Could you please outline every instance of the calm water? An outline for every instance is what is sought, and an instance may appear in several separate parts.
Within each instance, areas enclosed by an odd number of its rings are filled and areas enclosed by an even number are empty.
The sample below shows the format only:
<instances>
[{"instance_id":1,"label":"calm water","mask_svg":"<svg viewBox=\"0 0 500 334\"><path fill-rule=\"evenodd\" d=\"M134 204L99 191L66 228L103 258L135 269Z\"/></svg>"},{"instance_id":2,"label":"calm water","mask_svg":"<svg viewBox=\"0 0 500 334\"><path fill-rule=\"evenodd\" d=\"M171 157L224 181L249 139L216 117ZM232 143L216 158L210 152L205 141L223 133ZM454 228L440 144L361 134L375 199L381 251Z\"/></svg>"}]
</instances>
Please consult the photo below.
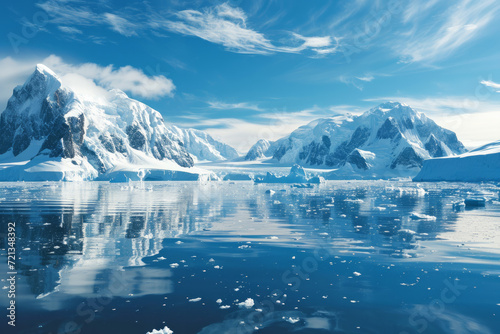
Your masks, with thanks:
<instances>
[{"instance_id":1,"label":"calm water","mask_svg":"<svg viewBox=\"0 0 500 334\"><path fill-rule=\"evenodd\" d=\"M0 268L1 286L6 286L6 235L8 222L16 222L17 244L17 325L14 331L6 325L7 289L0 290L1 333L144 333L167 326L176 334L195 333L500 333L500 216L499 187L494 185L452 184L424 184L385 182L332 182L312 188L294 188L289 185L254 185L248 182L224 183L136 183L131 185L87 183L2 184L0 190ZM452 202L476 193L489 198L485 208L467 209L453 207ZM271 188L275 194L265 194Z\"/></svg>"}]
</instances>

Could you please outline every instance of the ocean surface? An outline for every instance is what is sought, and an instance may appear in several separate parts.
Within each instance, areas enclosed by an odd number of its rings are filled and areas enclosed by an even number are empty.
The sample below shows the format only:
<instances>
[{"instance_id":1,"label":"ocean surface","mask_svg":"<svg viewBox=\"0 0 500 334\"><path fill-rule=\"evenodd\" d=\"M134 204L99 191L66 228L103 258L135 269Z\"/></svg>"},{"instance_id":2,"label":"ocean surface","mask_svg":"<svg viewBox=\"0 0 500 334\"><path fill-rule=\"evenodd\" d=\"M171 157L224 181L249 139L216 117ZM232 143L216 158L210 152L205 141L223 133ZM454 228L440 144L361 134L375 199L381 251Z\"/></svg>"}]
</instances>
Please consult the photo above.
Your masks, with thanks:
<instances>
[{"instance_id":1,"label":"ocean surface","mask_svg":"<svg viewBox=\"0 0 500 334\"><path fill-rule=\"evenodd\" d=\"M112 184L95 182L77 183L0 183L0 279L1 333L133 333L142 334L167 327L176 334L273 333L482 333L500 333L500 186L493 184L424 183L376 181L331 181L310 188L284 184L256 185L249 182L190 182ZM16 243L16 328L8 327L7 234L10 222L15 223ZM470 196L480 196L487 199L485 207L465 207L452 204Z\"/></svg>"}]
</instances>

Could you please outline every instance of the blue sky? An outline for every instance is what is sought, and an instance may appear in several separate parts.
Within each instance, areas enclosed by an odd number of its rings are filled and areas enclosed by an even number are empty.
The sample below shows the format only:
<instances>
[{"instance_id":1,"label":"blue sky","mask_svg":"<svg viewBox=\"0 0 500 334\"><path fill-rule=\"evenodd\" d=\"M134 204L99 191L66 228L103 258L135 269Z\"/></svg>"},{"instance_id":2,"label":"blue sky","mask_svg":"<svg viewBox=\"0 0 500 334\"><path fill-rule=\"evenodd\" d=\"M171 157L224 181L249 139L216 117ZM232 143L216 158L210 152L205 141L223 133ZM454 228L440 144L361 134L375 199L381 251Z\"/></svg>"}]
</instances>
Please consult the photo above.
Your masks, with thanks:
<instances>
[{"instance_id":1,"label":"blue sky","mask_svg":"<svg viewBox=\"0 0 500 334\"><path fill-rule=\"evenodd\" d=\"M434 119L441 125L457 132L461 140L470 147L500 139L497 134L500 124L500 3L494 0L476 1L315 1L157 1L139 2L133 1L23 0L3 5L0 15L2 34L0 41L0 102L2 110L14 86L23 82L37 63L43 62L60 75L75 74L105 88L118 88L160 111L168 122L205 130L243 152L259 138L276 139L313 119L339 113L360 113L388 99L405 102Z\"/></svg>"}]
</instances>

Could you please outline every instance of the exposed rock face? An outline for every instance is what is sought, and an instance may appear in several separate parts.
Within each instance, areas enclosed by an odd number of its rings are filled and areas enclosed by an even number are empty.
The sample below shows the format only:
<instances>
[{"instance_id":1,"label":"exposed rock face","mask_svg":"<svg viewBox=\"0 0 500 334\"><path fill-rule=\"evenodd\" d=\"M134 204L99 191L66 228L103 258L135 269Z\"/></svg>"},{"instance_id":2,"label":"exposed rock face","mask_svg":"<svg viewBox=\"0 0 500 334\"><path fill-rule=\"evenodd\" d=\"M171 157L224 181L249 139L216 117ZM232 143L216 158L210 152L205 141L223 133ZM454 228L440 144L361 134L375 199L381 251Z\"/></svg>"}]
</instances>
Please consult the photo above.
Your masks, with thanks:
<instances>
[{"instance_id":1,"label":"exposed rock face","mask_svg":"<svg viewBox=\"0 0 500 334\"><path fill-rule=\"evenodd\" d=\"M0 116L0 154L11 154L16 157L24 153L26 159L44 156L51 158L73 159L77 165L84 161L92 166L98 174L104 173L115 166L116 161L126 164L135 164L138 160L151 159L161 161L171 161L182 167L191 167L194 163L193 159L182 144L181 139L165 125L162 117L158 112L139 102L128 98L122 91L111 90L103 103L76 94L70 89L64 86L58 77L49 68L39 64L35 71L23 86L16 87L6 109Z\"/></svg>"}]
</instances>

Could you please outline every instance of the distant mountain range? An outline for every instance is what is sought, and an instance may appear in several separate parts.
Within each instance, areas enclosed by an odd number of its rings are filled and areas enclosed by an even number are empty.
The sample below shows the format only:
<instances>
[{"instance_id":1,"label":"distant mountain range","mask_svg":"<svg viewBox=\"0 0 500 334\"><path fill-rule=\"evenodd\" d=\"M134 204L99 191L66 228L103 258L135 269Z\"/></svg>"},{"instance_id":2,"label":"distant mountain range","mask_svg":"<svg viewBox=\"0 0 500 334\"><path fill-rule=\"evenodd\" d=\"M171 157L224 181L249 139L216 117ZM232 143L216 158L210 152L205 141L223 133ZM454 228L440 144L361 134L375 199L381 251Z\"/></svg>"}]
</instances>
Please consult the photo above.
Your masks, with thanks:
<instances>
[{"instance_id":1,"label":"distant mountain range","mask_svg":"<svg viewBox=\"0 0 500 334\"><path fill-rule=\"evenodd\" d=\"M246 156L247 160L270 158L277 162L290 164L295 163L305 166L333 168L337 170L325 176L330 179L373 178L405 177L416 175L422 166L425 159L457 155L467 151L454 132L444 129L422 113L416 111L407 105L396 102L388 102L371 109L359 116L341 115L315 120L274 142L259 141L252 147Z\"/></svg>"},{"instance_id":2,"label":"distant mountain range","mask_svg":"<svg viewBox=\"0 0 500 334\"><path fill-rule=\"evenodd\" d=\"M429 118L407 105L396 102L384 103L358 116L347 114L317 119L276 141L260 140L241 159L234 148L213 138L206 132L193 129L185 129L166 123L159 112L140 102L130 98L121 90L111 90L101 96L82 96L63 84L57 75L44 65L37 65L36 69L24 85L16 87L5 109L0 116L0 181L79 180L98 180L121 181L141 179L150 180L192 180L215 177L215 173L195 167L196 162L238 160L269 162L274 166L298 164L302 166L333 170L322 174L326 179L365 179L403 177L414 177L424 167L417 180L444 178L454 161L471 161L492 153L491 146L465 154L466 150L454 132L442 128ZM444 159L425 161L432 158L448 158Z\"/></svg>"},{"instance_id":3,"label":"distant mountain range","mask_svg":"<svg viewBox=\"0 0 500 334\"><path fill-rule=\"evenodd\" d=\"M197 179L200 174L210 175L210 173L193 167L196 160L221 160L237 158L237 152L230 146L217 141L202 131L191 129L181 129L175 126L166 124L160 113L144 104L130 98L121 90L111 90L104 96L81 96L63 84L56 74L44 65L37 65L36 69L23 86L16 87L6 109L0 116L0 162L3 168L0 172L0 180L6 181L27 180L112 180L136 178L140 170L147 171L143 177L151 179Z\"/></svg>"}]
</instances>

